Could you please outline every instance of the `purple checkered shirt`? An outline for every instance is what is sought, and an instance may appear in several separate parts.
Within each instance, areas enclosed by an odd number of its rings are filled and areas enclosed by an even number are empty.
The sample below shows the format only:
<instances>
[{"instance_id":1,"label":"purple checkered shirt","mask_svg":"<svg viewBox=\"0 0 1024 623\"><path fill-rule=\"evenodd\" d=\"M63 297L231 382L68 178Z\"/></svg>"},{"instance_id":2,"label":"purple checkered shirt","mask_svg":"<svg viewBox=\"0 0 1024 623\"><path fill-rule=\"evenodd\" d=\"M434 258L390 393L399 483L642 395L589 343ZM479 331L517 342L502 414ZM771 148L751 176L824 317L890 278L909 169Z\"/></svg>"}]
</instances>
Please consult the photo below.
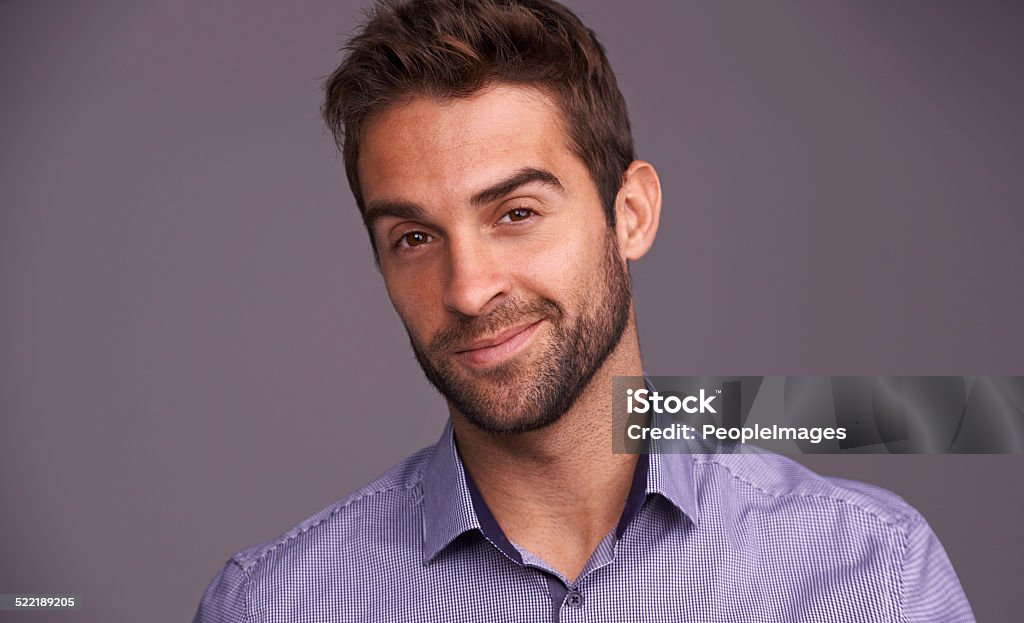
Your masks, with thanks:
<instances>
[{"instance_id":1,"label":"purple checkered shirt","mask_svg":"<svg viewBox=\"0 0 1024 623\"><path fill-rule=\"evenodd\" d=\"M923 518L897 495L866 484L819 476L787 458L771 454L653 454L641 456L619 525L600 542L578 579L568 581L538 557L508 541L459 461L450 422L438 444L416 453L367 486L313 516L274 541L242 551L229 561L205 591L195 621L202 623L253 622L298 623L356 621L512 621L877 622L974 622L972 611L941 544Z\"/></svg>"}]
</instances>

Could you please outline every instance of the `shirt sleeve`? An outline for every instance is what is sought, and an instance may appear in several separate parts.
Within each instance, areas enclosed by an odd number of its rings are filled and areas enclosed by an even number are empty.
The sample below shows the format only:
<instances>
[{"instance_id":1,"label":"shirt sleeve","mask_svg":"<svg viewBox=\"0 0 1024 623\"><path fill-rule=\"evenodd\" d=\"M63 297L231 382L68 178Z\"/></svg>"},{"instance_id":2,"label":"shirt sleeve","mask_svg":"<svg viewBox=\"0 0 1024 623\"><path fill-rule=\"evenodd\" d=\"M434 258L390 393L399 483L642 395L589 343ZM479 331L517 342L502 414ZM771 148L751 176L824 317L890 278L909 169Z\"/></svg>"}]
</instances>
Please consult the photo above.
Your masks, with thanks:
<instances>
[{"instance_id":1,"label":"shirt sleeve","mask_svg":"<svg viewBox=\"0 0 1024 623\"><path fill-rule=\"evenodd\" d=\"M902 572L904 619L909 623L975 623L975 617L957 576L942 545L923 517L917 513L910 527Z\"/></svg>"},{"instance_id":2,"label":"shirt sleeve","mask_svg":"<svg viewBox=\"0 0 1024 623\"><path fill-rule=\"evenodd\" d=\"M244 623L248 621L246 605L246 573L233 558L227 562L205 591L197 612L192 623Z\"/></svg>"}]
</instances>

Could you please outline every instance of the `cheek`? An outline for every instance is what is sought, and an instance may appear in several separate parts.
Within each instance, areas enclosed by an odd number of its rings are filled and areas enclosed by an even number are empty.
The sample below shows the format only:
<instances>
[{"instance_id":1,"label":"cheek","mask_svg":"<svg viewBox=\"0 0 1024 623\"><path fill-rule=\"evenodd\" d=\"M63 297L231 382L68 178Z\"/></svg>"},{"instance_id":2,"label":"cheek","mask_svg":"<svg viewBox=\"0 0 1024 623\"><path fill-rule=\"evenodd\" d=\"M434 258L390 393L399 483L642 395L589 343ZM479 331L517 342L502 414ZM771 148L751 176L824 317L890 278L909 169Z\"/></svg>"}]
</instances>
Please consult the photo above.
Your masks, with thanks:
<instances>
[{"instance_id":1,"label":"cheek","mask_svg":"<svg viewBox=\"0 0 1024 623\"><path fill-rule=\"evenodd\" d=\"M434 280L426 279L417 280L404 278L400 279L385 276L385 286L392 305L405 326L421 341L429 335L434 321L436 300L440 296L430 290Z\"/></svg>"},{"instance_id":2,"label":"cheek","mask_svg":"<svg viewBox=\"0 0 1024 623\"><path fill-rule=\"evenodd\" d=\"M537 241L536 248L523 254L519 273L529 280L529 288L546 297L561 302L586 296L595 286L594 279L599 279L602 273L603 247L600 236L577 230L573 232L560 232Z\"/></svg>"}]
</instances>

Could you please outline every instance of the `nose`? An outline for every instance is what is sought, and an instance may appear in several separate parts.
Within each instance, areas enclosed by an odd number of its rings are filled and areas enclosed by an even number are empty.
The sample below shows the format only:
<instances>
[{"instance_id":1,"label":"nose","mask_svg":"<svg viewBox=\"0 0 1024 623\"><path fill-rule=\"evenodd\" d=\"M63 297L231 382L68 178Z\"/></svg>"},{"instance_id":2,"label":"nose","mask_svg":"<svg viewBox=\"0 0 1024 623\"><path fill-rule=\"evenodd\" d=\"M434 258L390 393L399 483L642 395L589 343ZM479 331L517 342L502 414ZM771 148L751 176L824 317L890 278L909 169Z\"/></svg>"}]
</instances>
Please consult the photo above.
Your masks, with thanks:
<instances>
[{"instance_id":1,"label":"nose","mask_svg":"<svg viewBox=\"0 0 1024 623\"><path fill-rule=\"evenodd\" d=\"M485 314L492 307L493 303L509 293L511 283L509 266L501 257L497 249L480 239L471 236L449 241L446 277L443 296L443 305L450 311L471 317Z\"/></svg>"}]
</instances>

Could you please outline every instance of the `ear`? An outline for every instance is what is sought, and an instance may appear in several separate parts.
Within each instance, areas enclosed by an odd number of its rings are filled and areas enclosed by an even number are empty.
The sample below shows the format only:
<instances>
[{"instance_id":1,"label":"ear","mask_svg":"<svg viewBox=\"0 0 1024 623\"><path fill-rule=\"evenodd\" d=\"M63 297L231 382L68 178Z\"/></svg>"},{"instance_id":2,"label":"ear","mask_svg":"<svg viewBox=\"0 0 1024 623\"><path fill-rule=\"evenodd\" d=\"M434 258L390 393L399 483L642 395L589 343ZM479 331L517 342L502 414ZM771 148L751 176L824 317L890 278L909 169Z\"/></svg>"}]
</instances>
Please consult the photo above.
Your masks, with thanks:
<instances>
[{"instance_id":1,"label":"ear","mask_svg":"<svg viewBox=\"0 0 1024 623\"><path fill-rule=\"evenodd\" d=\"M645 255L653 243L658 229L662 197L659 178L653 166L649 162L637 160L631 163L624 175L624 180L616 199L616 232L621 258L628 260L636 260Z\"/></svg>"}]
</instances>

